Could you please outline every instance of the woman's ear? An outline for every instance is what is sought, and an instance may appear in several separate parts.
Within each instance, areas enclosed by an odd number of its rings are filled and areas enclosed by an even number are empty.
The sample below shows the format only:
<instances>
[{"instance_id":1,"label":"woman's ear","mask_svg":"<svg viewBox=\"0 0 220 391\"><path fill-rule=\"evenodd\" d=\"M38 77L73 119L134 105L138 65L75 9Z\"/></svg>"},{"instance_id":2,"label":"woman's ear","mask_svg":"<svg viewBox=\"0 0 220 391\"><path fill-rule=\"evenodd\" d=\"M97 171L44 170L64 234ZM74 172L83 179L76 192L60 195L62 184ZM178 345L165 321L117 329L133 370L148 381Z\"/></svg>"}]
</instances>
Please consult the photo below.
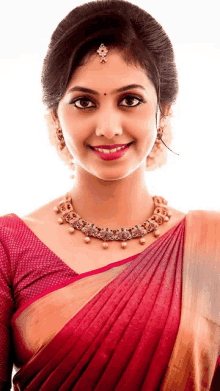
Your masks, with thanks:
<instances>
[{"instance_id":1,"label":"woman's ear","mask_svg":"<svg viewBox=\"0 0 220 391\"><path fill-rule=\"evenodd\" d=\"M51 117L56 127L60 127L59 118L58 119L57 109L51 109L50 112Z\"/></svg>"},{"instance_id":2,"label":"woman's ear","mask_svg":"<svg viewBox=\"0 0 220 391\"><path fill-rule=\"evenodd\" d=\"M164 126L164 125L169 118L171 117L172 113L171 104L162 104L161 107L162 110L165 115L165 117L161 112L160 114L159 127Z\"/></svg>"}]
</instances>

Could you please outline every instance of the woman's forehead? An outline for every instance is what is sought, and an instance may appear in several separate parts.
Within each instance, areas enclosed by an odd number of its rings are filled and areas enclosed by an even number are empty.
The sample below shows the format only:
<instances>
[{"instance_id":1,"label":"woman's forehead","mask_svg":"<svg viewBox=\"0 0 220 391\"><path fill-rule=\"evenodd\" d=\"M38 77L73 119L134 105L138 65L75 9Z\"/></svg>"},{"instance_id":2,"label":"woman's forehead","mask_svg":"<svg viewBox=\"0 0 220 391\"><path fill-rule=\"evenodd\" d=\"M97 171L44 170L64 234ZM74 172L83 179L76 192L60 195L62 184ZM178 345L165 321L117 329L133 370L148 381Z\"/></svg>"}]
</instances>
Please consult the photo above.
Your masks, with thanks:
<instances>
[{"instance_id":1,"label":"woman's forehead","mask_svg":"<svg viewBox=\"0 0 220 391\"><path fill-rule=\"evenodd\" d=\"M126 84L141 84L147 87L151 87L154 85L148 77L146 69L136 66L132 64L127 64L122 55L117 52L113 52L108 53L106 57L107 63L100 63L100 57L94 53L90 58L84 65L77 67L72 76L68 88L73 84L75 85L81 82L91 85L90 86L99 84L103 86L103 81L107 85L112 85L112 89L121 87Z\"/></svg>"}]
</instances>

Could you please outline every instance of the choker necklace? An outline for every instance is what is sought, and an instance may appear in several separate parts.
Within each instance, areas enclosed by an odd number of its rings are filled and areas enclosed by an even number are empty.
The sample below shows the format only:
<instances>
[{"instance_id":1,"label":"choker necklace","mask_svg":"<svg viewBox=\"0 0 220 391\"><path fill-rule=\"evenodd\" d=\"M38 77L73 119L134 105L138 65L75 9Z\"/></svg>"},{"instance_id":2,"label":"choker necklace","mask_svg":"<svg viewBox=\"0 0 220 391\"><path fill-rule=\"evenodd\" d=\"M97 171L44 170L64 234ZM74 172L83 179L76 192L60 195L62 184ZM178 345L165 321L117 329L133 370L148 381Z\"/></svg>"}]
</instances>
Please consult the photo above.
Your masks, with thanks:
<instances>
[{"instance_id":1,"label":"choker necklace","mask_svg":"<svg viewBox=\"0 0 220 391\"><path fill-rule=\"evenodd\" d=\"M172 211L168 211L167 202L163 197L157 196L153 196L154 206L154 211L152 216L144 221L143 223L132 227L117 229L102 228L97 226L93 223L89 223L76 213L73 207L72 200L69 194L67 193L62 201L52 209L57 213L62 212L62 217L58 218L58 223L62 225L65 221L70 224L69 233L74 233L75 229L79 230L84 233L86 243L90 243L90 237L95 237L105 242L102 244L104 249L108 249L108 245L107 241L122 241L121 246L124 250L127 246L126 241L134 238L141 237L139 241L142 246L145 242L143 236L153 231L155 237L160 236L160 231L156 228L160 225L169 220L172 215Z\"/></svg>"}]
</instances>

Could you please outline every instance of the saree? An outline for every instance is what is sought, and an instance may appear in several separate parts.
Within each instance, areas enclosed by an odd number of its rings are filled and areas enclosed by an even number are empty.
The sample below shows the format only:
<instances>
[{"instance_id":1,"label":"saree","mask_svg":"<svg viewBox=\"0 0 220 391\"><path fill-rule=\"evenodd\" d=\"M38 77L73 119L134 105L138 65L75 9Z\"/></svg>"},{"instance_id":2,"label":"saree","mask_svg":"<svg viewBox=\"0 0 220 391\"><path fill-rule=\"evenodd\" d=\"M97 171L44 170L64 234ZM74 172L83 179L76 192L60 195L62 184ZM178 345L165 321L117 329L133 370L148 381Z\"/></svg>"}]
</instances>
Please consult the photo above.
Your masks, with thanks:
<instances>
[{"instance_id":1,"label":"saree","mask_svg":"<svg viewBox=\"0 0 220 391\"><path fill-rule=\"evenodd\" d=\"M220 353L220 307L218 299L220 291L220 242L220 213L205 211L190 211L184 220L185 226L181 223L151 245L139 254L106 267L76 276L68 283L44 291L27 302L14 313L11 321L12 325L15 354L15 364L19 370L13 380L15 390L110 390L210 390L216 364Z\"/></svg>"}]
</instances>

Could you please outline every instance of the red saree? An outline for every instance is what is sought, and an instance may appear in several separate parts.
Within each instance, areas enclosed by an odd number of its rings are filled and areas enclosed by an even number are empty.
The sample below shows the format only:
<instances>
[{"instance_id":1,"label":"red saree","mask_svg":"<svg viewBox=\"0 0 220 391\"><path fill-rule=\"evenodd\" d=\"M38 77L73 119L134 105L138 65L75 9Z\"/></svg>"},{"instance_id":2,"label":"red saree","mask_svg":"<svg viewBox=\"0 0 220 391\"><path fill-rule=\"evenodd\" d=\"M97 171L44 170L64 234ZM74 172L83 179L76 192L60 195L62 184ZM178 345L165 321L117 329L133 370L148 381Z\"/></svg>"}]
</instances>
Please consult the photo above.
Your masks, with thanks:
<instances>
[{"instance_id":1,"label":"red saree","mask_svg":"<svg viewBox=\"0 0 220 391\"><path fill-rule=\"evenodd\" d=\"M23 345L25 360L29 352L34 355L14 378L15 390L82 390L122 390L157 389L161 378L165 371L168 357L172 351L170 340L167 344L167 339L171 333L173 346L180 320L175 316L175 312L180 312L180 303L179 296L182 259L181 252L178 257L172 256L175 240L170 239L173 243L167 243L162 247L163 239L160 246L151 246L152 250L147 249L130 262L115 267L111 266L106 268L77 276L72 283L58 290L53 291L35 301L13 319L13 328L17 331L14 336L14 341ZM176 252L181 244L181 240L177 245ZM178 232L181 236L181 224ZM156 369L157 377L153 376Z\"/></svg>"},{"instance_id":2,"label":"red saree","mask_svg":"<svg viewBox=\"0 0 220 391\"><path fill-rule=\"evenodd\" d=\"M19 370L13 380L15 391L26 390L97 390L137 390L146 391L167 390L217 390L219 371L218 363L219 347L219 305L213 313L207 315L203 337L210 337L206 346L201 346L205 360L200 361L201 333L197 326L192 334L194 339L199 341L199 347L194 342L196 355L191 344L192 337L186 333L191 318L193 326L204 325L197 314L201 299L195 309L194 317L188 318L187 301L188 297L185 288L190 292L190 283L187 287L188 266L194 250L192 243L199 245L191 238L198 228L198 219L203 220L199 212L194 226L191 212L178 224L142 252L134 256L93 271L74 276L64 283L43 290L21 304L12 317L11 324L13 336L14 362ZM215 257L220 255L220 248L217 240L220 236L220 218L219 214L214 217L215 226L214 238L215 248L206 246L207 256ZM214 315L216 324L210 329ZM203 230L203 241L208 236ZM183 375L182 367L185 371L185 379Z\"/></svg>"}]
</instances>

